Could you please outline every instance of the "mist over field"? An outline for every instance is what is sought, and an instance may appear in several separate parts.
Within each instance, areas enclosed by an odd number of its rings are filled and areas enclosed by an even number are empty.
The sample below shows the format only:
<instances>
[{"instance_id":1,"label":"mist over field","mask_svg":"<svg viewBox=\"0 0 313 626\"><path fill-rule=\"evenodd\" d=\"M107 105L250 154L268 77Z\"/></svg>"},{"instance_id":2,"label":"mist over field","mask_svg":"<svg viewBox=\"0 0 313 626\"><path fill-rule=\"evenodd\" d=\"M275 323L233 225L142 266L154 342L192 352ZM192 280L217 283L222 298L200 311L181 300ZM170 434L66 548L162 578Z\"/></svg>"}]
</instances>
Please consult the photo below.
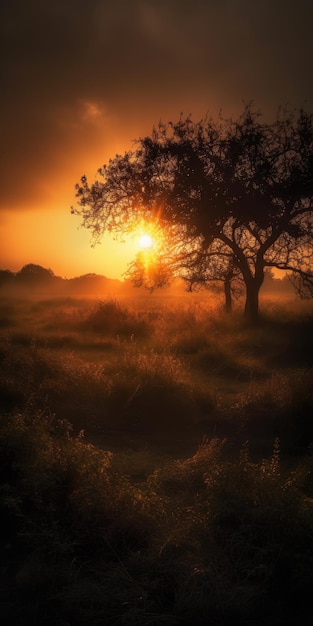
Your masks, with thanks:
<instances>
[{"instance_id":1,"label":"mist over field","mask_svg":"<svg viewBox=\"0 0 313 626\"><path fill-rule=\"evenodd\" d=\"M283 282L269 278L261 298L262 319L258 327L251 327L242 320L242 300L235 301L232 316L223 311L223 300L216 290L187 294L181 287L153 293L122 286L94 277L77 280L65 294L61 278L55 293L51 281L20 286L11 275L11 289L0 288L0 378L1 416L0 429L2 546L1 601L8 625L93 624L223 624L308 623L306 615L312 615L310 592L313 572L312 391L313 301L299 301L289 289L272 289ZM96 283L100 293L91 295Z\"/></svg>"}]
</instances>

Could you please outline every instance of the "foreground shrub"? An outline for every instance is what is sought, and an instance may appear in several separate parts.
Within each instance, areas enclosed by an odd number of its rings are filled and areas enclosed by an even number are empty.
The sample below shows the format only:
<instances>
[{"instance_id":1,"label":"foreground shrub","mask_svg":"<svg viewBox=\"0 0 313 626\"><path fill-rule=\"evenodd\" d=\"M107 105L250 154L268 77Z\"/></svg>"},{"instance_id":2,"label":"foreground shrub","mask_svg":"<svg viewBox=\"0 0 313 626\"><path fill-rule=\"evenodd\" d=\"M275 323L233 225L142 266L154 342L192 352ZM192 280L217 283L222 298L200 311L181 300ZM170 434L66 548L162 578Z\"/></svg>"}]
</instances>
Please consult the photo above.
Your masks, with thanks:
<instances>
[{"instance_id":1,"label":"foreground shrub","mask_svg":"<svg viewBox=\"0 0 313 626\"><path fill-rule=\"evenodd\" d=\"M171 569L171 581L176 601L175 610L179 616L179 624L193 620L197 624L206 624L209 615L214 623L244 623L263 624L269 621L282 625L286 619L297 619L307 612L312 616L309 588L312 582L313 546L311 531L313 523L313 486L310 480L310 500L303 492L305 482L311 473L312 460L290 472L282 472L279 443L275 442L272 457L252 463L247 445L242 449L239 459L228 460L226 441L212 440L204 443L192 458L176 461L155 472L150 480L160 497L165 491L170 506L174 505L176 524L167 528L167 537L161 548L163 558Z\"/></svg>"},{"instance_id":2,"label":"foreground shrub","mask_svg":"<svg viewBox=\"0 0 313 626\"><path fill-rule=\"evenodd\" d=\"M273 373L270 379L263 382L251 381L247 391L239 396L237 405L233 411L234 418L239 415L245 427L247 435L261 441L276 436L280 438L284 448L295 451L307 449L313 441L313 424L311 419L313 407L313 371L309 369L296 369Z\"/></svg>"},{"instance_id":3,"label":"foreground shrub","mask_svg":"<svg viewBox=\"0 0 313 626\"><path fill-rule=\"evenodd\" d=\"M58 604L55 600L62 589L72 588L73 565L90 561L107 563L106 568L115 568L127 554L140 549L144 546L151 531L149 518L139 509L137 492L124 477L110 469L111 454L84 442L81 436L73 438L69 424L43 414L17 414L2 418L0 425L1 497L1 514L2 524L1 547L6 559L2 562L1 581L10 592L5 599L4 611L15 614L14 623L39 624L42 618L46 624L53 624Z\"/></svg>"},{"instance_id":4,"label":"foreground shrub","mask_svg":"<svg viewBox=\"0 0 313 626\"><path fill-rule=\"evenodd\" d=\"M235 459L229 457L228 441L205 440L192 457L173 461L157 468L139 488L120 473L111 453L85 443L82 437L73 437L69 424L43 414L19 413L2 418L0 425L2 552L4 556L1 569L2 611L6 624L33 626L69 623L78 626L84 624L176 624L204 626L209 622L220 624L248 623L259 625L266 623L285 624L290 620L312 618L311 593L313 562L313 484L309 479L313 466L310 457L291 471L282 470L278 440L270 457L257 462L251 460L247 445Z\"/></svg>"}]
</instances>

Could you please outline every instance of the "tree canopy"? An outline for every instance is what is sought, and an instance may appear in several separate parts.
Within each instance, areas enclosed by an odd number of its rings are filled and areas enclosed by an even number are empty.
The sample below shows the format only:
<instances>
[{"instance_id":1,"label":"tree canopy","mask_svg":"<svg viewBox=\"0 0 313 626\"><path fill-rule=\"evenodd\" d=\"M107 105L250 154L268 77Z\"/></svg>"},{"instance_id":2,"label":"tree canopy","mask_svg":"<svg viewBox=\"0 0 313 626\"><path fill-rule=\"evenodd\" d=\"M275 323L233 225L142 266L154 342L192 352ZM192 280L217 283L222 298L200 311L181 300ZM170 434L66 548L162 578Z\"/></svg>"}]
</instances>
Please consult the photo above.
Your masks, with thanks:
<instances>
[{"instance_id":1,"label":"tree canopy","mask_svg":"<svg viewBox=\"0 0 313 626\"><path fill-rule=\"evenodd\" d=\"M246 297L245 313L252 322L258 319L258 298L266 267L292 271L294 275L311 278L313 274L313 227L312 212L313 190L313 116L302 110L293 112L279 111L273 122L266 122L249 104L237 119L205 119L195 123L190 117L182 117L175 123L159 124L149 136L138 139L133 150L112 159L98 171L98 177L90 186L85 176L76 187L78 202L73 211L81 215L83 225L90 230L95 241L99 241L105 231L111 231L118 235L132 230L139 220L148 222L167 233L168 243L161 252L159 261L162 267L181 275L188 280L204 284L212 278L241 277L245 285Z\"/></svg>"}]
</instances>

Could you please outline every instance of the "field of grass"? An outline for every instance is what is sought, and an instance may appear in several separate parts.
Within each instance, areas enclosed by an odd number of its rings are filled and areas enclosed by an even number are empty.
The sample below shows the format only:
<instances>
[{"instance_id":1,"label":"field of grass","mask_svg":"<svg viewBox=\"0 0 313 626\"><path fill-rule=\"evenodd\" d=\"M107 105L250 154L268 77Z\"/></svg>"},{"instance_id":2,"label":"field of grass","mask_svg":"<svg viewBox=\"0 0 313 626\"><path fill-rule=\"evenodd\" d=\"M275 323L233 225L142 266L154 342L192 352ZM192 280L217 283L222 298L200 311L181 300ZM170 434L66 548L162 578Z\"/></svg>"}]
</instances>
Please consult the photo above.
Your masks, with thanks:
<instances>
[{"instance_id":1,"label":"field of grass","mask_svg":"<svg viewBox=\"0 0 313 626\"><path fill-rule=\"evenodd\" d=\"M311 591L313 583L313 362L313 306L311 302L263 302L264 316L258 328L246 327L239 312L227 318L218 305L201 298L165 298L148 295L134 300L82 300L67 298L39 300L0 299L0 486L1 536L0 601L2 622L5 626L162 625L280 625L312 622Z\"/></svg>"}]
</instances>

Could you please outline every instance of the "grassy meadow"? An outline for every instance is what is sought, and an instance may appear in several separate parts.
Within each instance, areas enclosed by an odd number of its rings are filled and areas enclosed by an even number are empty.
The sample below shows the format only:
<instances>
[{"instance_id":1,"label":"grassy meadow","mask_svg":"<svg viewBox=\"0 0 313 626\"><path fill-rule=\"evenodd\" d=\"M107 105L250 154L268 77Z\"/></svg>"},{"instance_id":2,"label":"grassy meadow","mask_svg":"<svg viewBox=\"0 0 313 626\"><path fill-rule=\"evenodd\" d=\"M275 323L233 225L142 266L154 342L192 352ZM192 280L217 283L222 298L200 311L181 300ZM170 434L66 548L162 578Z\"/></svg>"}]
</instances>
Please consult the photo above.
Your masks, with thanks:
<instances>
[{"instance_id":1,"label":"grassy meadow","mask_svg":"<svg viewBox=\"0 0 313 626\"><path fill-rule=\"evenodd\" d=\"M239 305L231 317L225 315L219 302L208 296L144 295L138 297L100 300L71 298L38 299L0 298L0 441L1 575L0 595L1 619L3 626L85 626L234 625L269 626L312 622L313 550L313 362L313 303L288 300L262 300L263 321L256 329L245 325Z\"/></svg>"}]
</instances>

